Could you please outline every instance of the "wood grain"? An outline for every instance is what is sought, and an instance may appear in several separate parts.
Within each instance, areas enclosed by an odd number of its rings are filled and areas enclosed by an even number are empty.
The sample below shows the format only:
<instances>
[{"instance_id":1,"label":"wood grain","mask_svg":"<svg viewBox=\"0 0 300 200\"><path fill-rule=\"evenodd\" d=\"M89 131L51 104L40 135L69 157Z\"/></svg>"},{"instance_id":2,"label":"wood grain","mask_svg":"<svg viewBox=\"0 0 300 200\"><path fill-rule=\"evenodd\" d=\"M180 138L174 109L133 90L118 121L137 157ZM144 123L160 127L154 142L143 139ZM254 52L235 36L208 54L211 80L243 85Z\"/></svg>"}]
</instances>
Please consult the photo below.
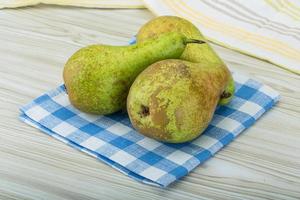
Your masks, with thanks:
<instances>
[{"instance_id":1,"label":"wood grain","mask_svg":"<svg viewBox=\"0 0 300 200\"><path fill-rule=\"evenodd\" d=\"M0 199L144 199L188 199L300 199L300 81L300 77L263 61L214 45L212 45L233 71L244 74L271 86L280 92L281 99L277 106L265 115L252 127L246 131L233 142L204 164L196 169L189 175L165 189L144 185L133 180L104 164L89 156L77 151L70 147L25 124L18 120L19 107L36 97L62 83L62 68L67 58L77 49L88 44L97 43L103 43L123 45L127 43L130 37L136 33L140 26L153 16L146 10L108 10L47 6L39 6L12 10L0 10L0 167Z\"/></svg>"}]
</instances>

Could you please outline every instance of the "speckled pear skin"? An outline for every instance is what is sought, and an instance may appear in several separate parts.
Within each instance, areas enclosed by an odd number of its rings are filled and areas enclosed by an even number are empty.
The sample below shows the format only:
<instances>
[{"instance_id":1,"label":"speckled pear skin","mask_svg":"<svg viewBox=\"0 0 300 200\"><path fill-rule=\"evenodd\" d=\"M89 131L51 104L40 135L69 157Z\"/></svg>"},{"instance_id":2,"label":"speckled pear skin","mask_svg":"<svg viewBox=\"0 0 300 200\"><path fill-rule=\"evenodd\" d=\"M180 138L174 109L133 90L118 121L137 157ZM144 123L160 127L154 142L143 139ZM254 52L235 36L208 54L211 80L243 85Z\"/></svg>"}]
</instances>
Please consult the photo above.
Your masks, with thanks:
<instances>
[{"instance_id":1,"label":"speckled pear skin","mask_svg":"<svg viewBox=\"0 0 300 200\"><path fill-rule=\"evenodd\" d=\"M172 59L157 62L151 65L140 74L136 79L130 89L127 101L127 110L133 126L141 133L147 136L164 142L175 143L180 143L190 141L199 136L207 127L212 118L221 94L224 90L226 85L229 81L230 73L226 67L213 67L217 64L212 64L194 63L187 61Z\"/></svg>"},{"instance_id":2,"label":"speckled pear skin","mask_svg":"<svg viewBox=\"0 0 300 200\"><path fill-rule=\"evenodd\" d=\"M187 39L183 34L173 32L164 34L156 38L146 40L137 44L128 46L91 45L81 49L72 55L64 66L63 77L70 101L75 107L82 111L95 114L110 114L120 110L126 106L126 99L130 86L138 74L151 64L157 61L170 58L179 58L185 48Z\"/></svg>"},{"instance_id":3,"label":"speckled pear skin","mask_svg":"<svg viewBox=\"0 0 300 200\"><path fill-rule=\"evenodd\" d=\"M205 41L204 37L197 27L187 20L179 17L173 16L160 16L150 21L143 26L142 26L137 35L137 42L141 42L150 38L155 37L163 33L175 31L184 34L186 37ZM208 43L200 45L196 44L188 44L185 50L181 56L181 59L193 62L201 63L201 65L208 64L211 66L227 67L217 54L213 50ZM235 89L234 85L234 81L230 73L230 81L224 91L224 93L220 99L219 104L224 105L229 103L233 97Z\"/></svg>"}]
</instances>

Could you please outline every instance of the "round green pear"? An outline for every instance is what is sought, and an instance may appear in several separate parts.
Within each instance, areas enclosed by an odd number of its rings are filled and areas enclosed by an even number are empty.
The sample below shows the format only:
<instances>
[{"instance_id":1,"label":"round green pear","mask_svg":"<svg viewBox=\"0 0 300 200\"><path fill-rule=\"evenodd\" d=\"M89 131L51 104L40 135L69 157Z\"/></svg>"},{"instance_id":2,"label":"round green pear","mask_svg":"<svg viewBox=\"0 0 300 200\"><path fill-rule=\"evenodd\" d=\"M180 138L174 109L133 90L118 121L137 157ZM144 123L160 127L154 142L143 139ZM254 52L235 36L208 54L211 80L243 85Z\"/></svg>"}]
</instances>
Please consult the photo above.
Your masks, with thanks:
<instances>
[{"instance_id":1,"label":"round green pear","mask_svg":"<svg viewBox=\"0 0 300 200\"><path fill-rule=\"evenodd\" d=\"M194 42L201 43L201 41L188 39L183 34L173 32L163 34L158 37L140 42L134 45L126 46L93 45L82 48L72 55L64 66L63 76L67 92L71 103L77 108L82 111L95 114L110 114L120 110L126 107L126 99L130 86L138 74L151 64L163 59L174 58L179 58L183 52L187 43Z\"/></svg>"},{"instance_id":2,"label":"round green pear","mask_svg":"<svg viewBox=\"0 0 300 200\"><path fill-rule=\"evenodd\" d=\"M177 32L181 33L187 37L205 41L205 38L202 34L197 27L187 20L179 17L173 16L160 16L151 20L143 26L142 26L137 35L137 43L142 42L150 38L156 37L161 34L168 32ZM180 58L181 59L197 63L201 63L201 66L207 64L210 66L217 66L227 68L223 61L221 59L210 46L208 43L202 45L192 44L187 44L186 48ZM235 89L234 85L234 81L230 73L230 80L227 86L220 97L219 105L224 105L229 103L233 97Z\"/></svg>"},{"instance_id":3,"label":"round green pear","mask_svg":"<svg viewBox=\"0 0 300 200\"><path fill-rule=\"evenodd\" d=\"M170 59L157 62L151 65L140 74L136 79L130 89L127 100L127 110L131 121L134 128L144 135L160 141L172 143L180 143L190 141L199 136L207 127L212 118L220 97L229 81L230 73L227 68L211 63L196 63L175 59Z\"/></svg>"}]
</instances>

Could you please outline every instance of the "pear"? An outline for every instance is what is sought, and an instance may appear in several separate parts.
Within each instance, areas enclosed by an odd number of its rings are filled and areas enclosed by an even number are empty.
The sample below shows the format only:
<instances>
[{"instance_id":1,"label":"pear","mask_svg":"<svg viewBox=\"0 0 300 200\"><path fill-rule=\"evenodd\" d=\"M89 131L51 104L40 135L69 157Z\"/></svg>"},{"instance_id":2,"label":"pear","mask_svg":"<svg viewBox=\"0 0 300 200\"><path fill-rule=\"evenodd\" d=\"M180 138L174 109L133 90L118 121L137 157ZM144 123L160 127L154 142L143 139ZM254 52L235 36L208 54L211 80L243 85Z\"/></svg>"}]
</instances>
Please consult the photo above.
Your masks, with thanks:
<instances>
[{"instance_id":1,"label":"pear","mask_svg":"<svg viewBox=\"0 0 300 200\"><path fill-rule=\"evenodd\" d=\"M71 103L77 108L82 111L95 114L110 114L126 107L126 98L130 87L136 76L148 66L157 61L170 58L179 58L183 52L187 43L194 42L202 43L202 41L187 39L183 34L172 32L163 34L159 36L139 43L134 45L126 46L94 45L88 46L79 50L70 57L64 67L63 76L66 88Z\"/></svg>"},{"instance_id":2,"label":"pear","mask_svg":"<svg viewBox=\"0 0 300 200\"><path fill-rule=\"evenodd\" d=\"M200 135L207 127L212 118L220 97L229 81L230 81L230 73L226 67L212 63L196 63L175 59L169 59L154 63L142 72L135 80L130 89L127 100L127 109L130 120L134 128L139 132L147 136L163 142L176 143L186 142L192 140Z\"/></svg>"},{"instance_id":3,"label":"pear","mask_svg":"<svg viewBox=\"0 0 300 200\"><path fill-rule=\"evenodd\" d=\"M156 37L161 34L168 32L178 32L183 34L187 37L205 41L205 39L201 32L197 28L197 27L187 20L179 17L173 16L160 16L150 21L143 26L142 26L137 35L137 43L141 42L150 38ZM226 66L217 54L213 50L208 43L201 45L191 44L187 45L187 46L180 58L188 61L200 63L202 67L206 63L211 66L215 65L217 66L226 68ZM224 105L230 102L234 94L235 89L234 85L234 81L230 73L230 81L227 86L223 92L219 101L219 105Z\"/></svg>"}]
</instances>

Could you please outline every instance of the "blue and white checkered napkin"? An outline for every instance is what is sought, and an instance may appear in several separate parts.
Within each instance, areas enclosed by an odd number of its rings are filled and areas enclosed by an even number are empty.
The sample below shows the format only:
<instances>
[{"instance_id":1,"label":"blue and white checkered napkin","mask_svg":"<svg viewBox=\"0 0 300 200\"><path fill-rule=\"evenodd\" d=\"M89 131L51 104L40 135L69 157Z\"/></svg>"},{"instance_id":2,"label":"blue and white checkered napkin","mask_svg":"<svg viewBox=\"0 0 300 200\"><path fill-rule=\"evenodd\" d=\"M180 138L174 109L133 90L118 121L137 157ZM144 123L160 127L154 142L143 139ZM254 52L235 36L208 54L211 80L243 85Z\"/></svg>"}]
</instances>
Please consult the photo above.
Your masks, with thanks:
<instances>
[{"instance_id":1,"label":"blue and white checkered napkin","mask_svg":"<svg viewBox=\"0 0 300 200\"><path fill-rule=\"evenodd\" d=\"M236 82L236 88L235 97L229 105L218 107L216 111L213 119L206 131L198 138L191 142L182 144L168 144L159 142L149 138L145 137L134 130L131 125L127 114L119 112L108 116L96 116L83 113L73 107L70 103L63 85L37 98L28 104L21 108L21 119L25 122L41 130L57 139L93 156L133 178L144 183L162 186L166 186L187 174L196 167L211 157L223 147L229 143L244 130L252 125L262 114L268 110L278 101L279 97L278 93L269 87L250 79L234 73L234 79Z\"/></svg>"}]
</instances>

